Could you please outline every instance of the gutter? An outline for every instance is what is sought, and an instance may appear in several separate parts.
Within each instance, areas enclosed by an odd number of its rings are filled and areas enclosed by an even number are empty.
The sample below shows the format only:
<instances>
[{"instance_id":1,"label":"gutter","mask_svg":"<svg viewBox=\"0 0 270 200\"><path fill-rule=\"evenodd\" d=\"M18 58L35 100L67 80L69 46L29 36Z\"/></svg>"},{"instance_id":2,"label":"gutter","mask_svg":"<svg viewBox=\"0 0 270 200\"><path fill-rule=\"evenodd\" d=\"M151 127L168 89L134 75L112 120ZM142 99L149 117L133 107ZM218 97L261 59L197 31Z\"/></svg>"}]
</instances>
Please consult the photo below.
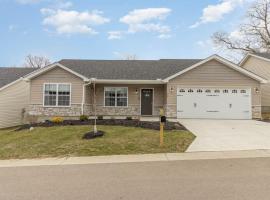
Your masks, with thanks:
<instances>
[{"instance_id":1,"label":"gutter","mask_svg":"<svg viewBox=\"0 0 270 200\"><path fill-rule=\"evenodd\" d=\"M96 84L97 83L101 83L116 84L164 84L167 82L163 80L162 79L150 80L118 80L102 79L95 79Z\"/></svg>"}]
</instances>

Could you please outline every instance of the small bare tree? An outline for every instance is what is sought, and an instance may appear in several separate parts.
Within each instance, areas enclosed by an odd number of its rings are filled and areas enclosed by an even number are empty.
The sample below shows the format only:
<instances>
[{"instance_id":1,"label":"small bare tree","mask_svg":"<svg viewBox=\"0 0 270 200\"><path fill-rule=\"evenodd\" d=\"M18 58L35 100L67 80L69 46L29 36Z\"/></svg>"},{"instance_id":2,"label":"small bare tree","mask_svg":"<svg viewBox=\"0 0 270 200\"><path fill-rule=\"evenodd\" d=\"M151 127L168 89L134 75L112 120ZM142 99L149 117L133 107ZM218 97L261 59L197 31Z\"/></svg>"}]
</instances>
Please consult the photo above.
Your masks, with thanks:
<instances>
[{"instance_id":1,"label":"small bare tree","mask_svg":"<svg viewBox=\"0 0 270 200\"><path fill-rule=\"evenodd\" d=\"M136 54L127 54L123 56L123 59L126 60L137 60L138 59Z\"/></svg>"},{"instance_id":2,"label":"small bare tree","mask_svg":"<svg viewBox=\"0 0 270 200\"><path fill-rule=\"evenodd\" d=\"M238 30L234 36L225 32L218 32L214 33L212 37L214 44L219 47L223 47L228 50L235 52L235 51L243 53L247 53L249 52L253 53L258 52L270 52L270 0L258 0L253 4L247 12L245 22L240 25Z\"/></svg>"},{"instance_id":3,"label":"small bare tree","mask_svg":"<svg viewBox=\"0 0 270 200\"><path fill-rule=\"evenodd\" d=\"M26 55L25 62L25 67L34 68L41 68L46 66L50 64L51 63L49 59L47 57L43 56L34 56L30 54L27 57Z\"/></svg>"}]
</instances>

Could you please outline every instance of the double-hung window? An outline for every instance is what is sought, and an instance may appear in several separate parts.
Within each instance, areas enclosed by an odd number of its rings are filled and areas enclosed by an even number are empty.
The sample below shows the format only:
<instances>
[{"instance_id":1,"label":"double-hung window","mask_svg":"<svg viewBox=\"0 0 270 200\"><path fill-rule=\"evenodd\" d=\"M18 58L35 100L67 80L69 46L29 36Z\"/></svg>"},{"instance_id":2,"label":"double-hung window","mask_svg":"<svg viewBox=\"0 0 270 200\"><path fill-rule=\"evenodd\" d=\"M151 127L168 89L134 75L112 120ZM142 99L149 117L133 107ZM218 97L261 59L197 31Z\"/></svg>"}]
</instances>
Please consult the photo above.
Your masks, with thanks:
<instances>
[{"instance_id":1,"label":"double-hung window","mask_svg":"<svg viewBox=\"0 0 270 200\"><path fill-rule=\"evenodd\" d=\"M105 92L104 98L105 106L112 107L127 107L128 103L128 88L124 87L105 87L104 90L104 94Z\"/></svg>"},{"instance_id":2,"label":"double-hung window","mask_svg":"<svg viewBox=\"0 0 270 200\"><path fill-rule=\"evenodd\" d=\"M70 106L71 94L71 85L69 84L47 83L49 84L44 84L44 106L51 106L55 107L57 106L62 107L66 107Z\"/></svg>"}]
</instances>

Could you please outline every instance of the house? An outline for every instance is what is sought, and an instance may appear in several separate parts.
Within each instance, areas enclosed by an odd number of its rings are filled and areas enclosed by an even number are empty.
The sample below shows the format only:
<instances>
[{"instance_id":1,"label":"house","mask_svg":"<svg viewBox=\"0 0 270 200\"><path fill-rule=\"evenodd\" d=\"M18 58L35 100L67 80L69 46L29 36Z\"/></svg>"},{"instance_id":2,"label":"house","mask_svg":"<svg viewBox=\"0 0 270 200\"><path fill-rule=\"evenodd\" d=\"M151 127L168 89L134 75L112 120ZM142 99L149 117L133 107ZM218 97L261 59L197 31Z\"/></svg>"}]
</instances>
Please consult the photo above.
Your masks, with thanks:
<instances>
[{"instance_id":1,"label":"house","mask_svg":"<svg viewBox=\"0 0 270 200\"><path fill-rule=\"evenodd\" d=\"M248 119L261 117L261 85L267 82L265 79L251 72L240 67L217 55L214 55L202 60L196 59L173 59L149 60L63 60L36 71L25 77L24 80L30 83L30 92L29 115L35 116L40 120L50 118L53 116L62 116L68 118L78 118L81 114L89 115L93 115L93 107L94 97L96 100L96 109L97 115L108 116L117 118L128 116L136 117L145 116L158 116L160 108L164 108L167 117L172 118L202 118L225 119Z\"/></svg>"},{"instance_id":2,"label":"house","mask_svg":"<svg viewBox=\"0 0 270 200\"><path fill-rule=\"evenodd\" d=\"M244 68L245 69L257 74L262 77L270 81L270 54L268 53L258 53L254 54L247 54L244 58L240 63L240 66ZM266 84L263 84L261 87L262 98L261 102L262 108L262 113L270 113L270 82Z\"/></svg>"},{"instance_id":3,"label":"house","mask_svg":"<svg viewBox=\"0 0 270 200\"><path fill-rule=\"evenodd\" d=\"M22 77L36 70L32 68L10 68L2 67L0 70L0 128L2 128L19 125L23 123L24 113L28 112L26 111L29 104L30 90L30 84L24 81Z\"/></svg>"}]
</instances>

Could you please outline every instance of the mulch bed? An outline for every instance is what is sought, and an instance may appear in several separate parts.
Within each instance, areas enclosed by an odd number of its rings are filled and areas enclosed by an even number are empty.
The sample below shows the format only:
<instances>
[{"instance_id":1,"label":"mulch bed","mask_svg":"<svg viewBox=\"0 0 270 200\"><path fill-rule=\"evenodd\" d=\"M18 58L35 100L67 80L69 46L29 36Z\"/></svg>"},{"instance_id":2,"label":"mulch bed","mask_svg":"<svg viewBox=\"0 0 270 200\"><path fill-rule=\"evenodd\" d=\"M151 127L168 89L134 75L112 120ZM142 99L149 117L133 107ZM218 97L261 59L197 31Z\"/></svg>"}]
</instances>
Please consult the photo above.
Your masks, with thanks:
<instances>
[{"instance_id":1,"label":"mulch bed","mask_svg":"<svg viewBox=\"0 0 270 200\"><path fill-rule=\"evenodd\" d=\"M92 132L89 132L83 135L82 139L88 139L86 140L93 139L99 137L101 137L106 133L102 131L98 131L95 133L94 131L90 131Z\"/></svg>"},{"instance_id":2,"label":"mulch bed","mask_svg":"<svg viewBox=\"0 0 270 200\"><path fill-rule=\"evenodd\" d=\"M270 123L270 119L264 119L260 120L257 121L267 122Z\"/></svg>"},{"instance_id":3,"label":"mulch bed","mask_svg":"<svg viewBox=\"0 0 270 200\"><path fill-rule=\"evenodd\" d=\"M132 127L138 127L150 129L159 130L160 128L160 123L158 122L152 122L136 120L116 119L104 119L100 120L97 120L97 125L123 126ZM76 120L65 120L61 123L54 123L48 120L42 123L30 124L32 125L26 124L21 126L15 131L25 130L23 129L28 129L31 127L49 127L60 126L81 125L92 125L94 124L94 120L88 120L84 121ZM177 122L166 122L164 128L164 130L187 130L184 126Z\"/></svg>"}]
</instances>

